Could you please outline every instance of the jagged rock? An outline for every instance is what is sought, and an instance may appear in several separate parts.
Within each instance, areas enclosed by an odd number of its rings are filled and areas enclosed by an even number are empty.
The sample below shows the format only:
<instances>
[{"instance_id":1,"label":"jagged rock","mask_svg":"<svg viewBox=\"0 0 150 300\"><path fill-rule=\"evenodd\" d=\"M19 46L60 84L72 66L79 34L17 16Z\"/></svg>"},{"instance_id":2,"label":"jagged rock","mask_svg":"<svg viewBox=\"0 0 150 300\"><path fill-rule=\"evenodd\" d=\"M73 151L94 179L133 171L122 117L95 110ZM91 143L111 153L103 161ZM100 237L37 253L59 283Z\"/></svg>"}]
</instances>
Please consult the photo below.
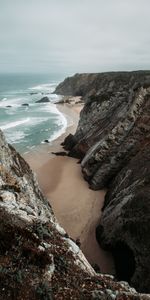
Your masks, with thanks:
<instances>
[{"instance_id":1,"label":"jagged rock","mask_svg":"<svg viewBox=\"0 0 150 300\"><path fill-rule=\"evenodd\" d=\"M71 134L70 134L65 138L64 143L63 141L61 145L62 145L63 147L64 145L66 150L70 150L75 146L76 142L76 140L75 140L73 135Z\"/></svg>"},{"instance_id":2,"label":"jagged rock","mask_svg":"<svg viewBox=\"0 0 150 300\"><path fill-rule=\"evenodd\" d=\"M55 299L87 299L111 299L150 299L150 296L139 294L125 283L119 283L114 281L113 277L96 273L87 261L79 248L68 236L56 221L49 203L43 196L38 186L36 179L29 166L20 155L16 152L14 148L7 144L1 131L0 133L0 299L6 300Z\"/></svg>"},{"instance_id":3,"label":"jagged rock","mask_svg":"<svg viewBox=\"0 0 150 300\"><path fill-rule=\"evenodd\" d=\"M66 83L69 79L70 84L69 86L74 96L76 89L76 84L78 87L79 83L84 88L82 93L86 102L84 107L82 111L81 111L79 124L76 132L73 138L76 142L76 145L74 145L74 149L78 154L78 156L84 156L91 147L110 133L117 124L124 119L125 119L128 112L128 107L131 107L132 101L134 101L134 96L138 90L140 86L149 79L150 79L150 71L143 71L139 72L118 72L95 74L78 74L70 78L65 80L64 83L60 84L56 90L56 92L60 90L65 94L66 89ZM136 107L137 103L133 103L134 107ZM75 92L73 93L73 87L75 90ZM73 81L73 84L70 83Z\"/></svg>"},{"instance_id":4,"label":"jagged rock","mask_svg":"<svg viewBox=\"0 0 150 300\"><path fill-rule=\"evenodd\" d=\"M140 71L136 72L124 72L93 74L78 74L71 78L65 80L56 90L62 94L72 93L73 95L79 92L84 97L85 105L80 115L80 121L76 132L74 136L69 136L64 142L64 148L68 149L70 155L77 156L82 159L81 165L84 178L88 181L91 188L95 189L108 188L106 195L102 218L96 232L98 241L103 247L112 251L114 255L118 277L127 280L140 291L150 292L150 258L149 254L150 248L149 236L150 228L150 122L150 71ZM126 266L129 260L132 268Z\"/></svg>"},{"instance_id":5,"label":"jagged rock","mask_svg":"<svg viewBox=\"0 0 150 300\"><path fill-rule=\"evenodd\" d=\"M85 99L85 95L89 94L90 91L90 94L92 89L92 94L96 93L95 92L95 88L94 84L95 82L98 78L102 78L103 75L99 74L87 74L89 73L79 74L78 73L73 76L74 77L69 77L67 78L61 83L57 86L55 91L54 93L67 96L83 96Z\"/></svg>"},{"instance_id":6,"label":"jagged rock","mask_svg":"<svg viewBox=\"0 0 150 300\"><path fill-rule=\"evenodd\" d=\"M101 245L106 249L112 249L115 260L116 268L119 279L127 280L133 286L138 290L146 292L150 292L150 240L149 236L150 228L150 141L145 142L145 144L141 144L141 149L126 165L115 178L110 186L106 196L100 225L97 229L97 237Z\"/></svg>"},{"instance_id":7,"label":"jagged rock","mask_svg":"<svg viewBox=\"0 0 150 300\"><path fill-rule=\"evenodd\" d=\"M49 98L46 96L42 98L41 99L36 101L36 103L45 103L50 102Z\"/></svg>"}]
</instances>

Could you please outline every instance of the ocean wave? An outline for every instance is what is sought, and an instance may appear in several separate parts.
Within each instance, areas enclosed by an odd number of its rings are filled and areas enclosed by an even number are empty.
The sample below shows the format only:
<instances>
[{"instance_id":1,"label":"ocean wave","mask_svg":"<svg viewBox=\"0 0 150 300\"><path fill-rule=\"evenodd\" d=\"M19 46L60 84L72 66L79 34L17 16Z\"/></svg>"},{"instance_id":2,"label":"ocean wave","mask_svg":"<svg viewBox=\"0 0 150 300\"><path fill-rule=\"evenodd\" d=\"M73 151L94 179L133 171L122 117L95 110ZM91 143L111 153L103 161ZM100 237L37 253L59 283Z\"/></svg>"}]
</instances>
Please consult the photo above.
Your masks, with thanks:
<instances>
[{"instance_id":1,"label":"ocean wave","mask_svg":"<svg viewBox=\"0 0 150 300\"><path fill-rule=\"evenodd\" d=\"M14 98L10 98L12 99L4 98L3 101L0 101L0 107L5 108L7 108L7 106L11 106L17 108L15 107L19 107L24 101L27 101L23 98L18 97Z\"/></svg>"},{"instance_id":2,"label":"ocean wave","mask_svg":"<svg viewBox=\"0 0 150 300\"><path fill-rule=\"evenodd\" d=\"M13 143L12 144L14 143L16 144L20 143L21 140L25 140L24 139L26 136L25 132L16 130L12 132L9 132L5 133L7 140L8 138L9 143Z\"/></svg>"},{"instance_id":3,"label":"ocean wave","mask_svg":"<svg viewBox=\"0 0 150 300\"><path fill-rule=\"evenodd\" d=\"M31 118L30 119L29 126L34 126L47 121L49 120L49 117L33 117Z\"/></svg>"},{"instance_id":4,"label":"ocean wave","mask_svg":"<svg viewBox=\"0 0 150 300\"><path fill-rule=\"evenodd\" d=\"M54 103L49 103L51 102L47 103L44 103L40 104L39 108L38 109L39 111L44 112L55 114L59 115L60 114L59 111Z\"/></svg>"},{"instance_id":5,"label":"ocean wave","mask_svg":"<svg viewBox=\"0 0 150 300\"><path fill-rule=\"evenodd\" d=\"M0 106L0 127L5 133L8 142L13 144L17 144L17 149L23 151L40 144L42 140L47 139L51 142L56 139L65 132L68 125L67 120L63 114L58 110L56 104L61 98L61 96L54 94L50 94L55 90L57 83L53 83L43 84L31 87L24 90L18 90L13 93L8 91L1 95ZM48 103L38 103L34 102L47 95L51 101ZM28 103L30 105L28 107L22 106L23 103ZM35 92L35 96L29 95L33 92L31 91ZM9 108L6 106L12 106Z\"/></svg>"},{"instance_id":6,"label":"ocean wave","mask_svg":"<svg viewBox=\"0 0 150 300\"><path fill-rule=\"evenodd\" d=\"M11 122L5 125L0 126L1 130L6 130L11 128L16 127L23 124L28 123L30 120L30 118L25 118L27 119L17 121Z\"/></svg>"},{"instance_id":7,"label":"ocean wave","mask_svg":"<svg viewBox=\"0 0 150 300\"><path fill-rule=\"evenodd\" d=\"M56 107L57 113L57 119L55 121L58 126L61 126L61 128L53 133L48 140L50 142L51 142L55 140L59 137L64 133L65 133L66 129L68 125L68 123L66 118Z\"/></svg>"},{"instance_id":8,"label":"ocean wave","mask_svg":"<svg viewBox=\"0 0 150 300\"><path fill-rule=\"evenodd\" d=\"M50 83L52 84L48 83L46 84L42 84L35 86L29 88L28 90L32 91L36 92L34 91L41 92L45 92L52 93L55 89L57 85L57 83Z\"/></svg>"},{"instance_id":9,"label":"ocean wave","mask_svg":"<svg viewBox=\"0 0 150 300\"><path fill-rule=\"evenodd\" d=\"M8 99L5 97L0 100L2 101L6 101Z\"/></svg>"},{"instance_id":10,"label":"ocean wave","mask_svg":"<svg viewBox=\"0 0 150 300\"><path fill-rule=\"evenodd\" d=\"M50 141L48 142L51 142L55 140L60 137L60 136L66 132L67 125L65 126L64 126L58 131L54 132L48 140Z\"/></svg>"},{"instance_id":11,"label":"ocean wave","mask_svg":"<svg viewBox=\"0 0 150 300\"><path fill-rule=\"evenodd\" d=\"M54 94L50 94L49 96L50 100L52 103L56 103L60 101L62 98L62 96L60 95Z\"/></svg>"}]
</instances>

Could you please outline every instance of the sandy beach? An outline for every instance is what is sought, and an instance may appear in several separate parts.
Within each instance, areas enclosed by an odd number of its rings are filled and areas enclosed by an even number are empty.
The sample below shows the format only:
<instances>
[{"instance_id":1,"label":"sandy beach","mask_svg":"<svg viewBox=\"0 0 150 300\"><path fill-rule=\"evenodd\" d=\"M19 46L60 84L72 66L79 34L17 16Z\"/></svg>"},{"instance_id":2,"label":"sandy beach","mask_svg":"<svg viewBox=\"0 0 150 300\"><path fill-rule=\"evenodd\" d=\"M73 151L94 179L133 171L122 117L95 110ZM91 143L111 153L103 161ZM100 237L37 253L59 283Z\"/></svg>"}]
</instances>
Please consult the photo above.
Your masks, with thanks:
<instances>
[{"instance_id":1,"label":"sandy beach","mask_svg":"<svg viewBox=\"0 0 150 300\"><path fill-rule=\"evenodd\" d=\"M74 105L58 104L57 107L67 118L68 122L70 125L65 133L51 144L40 146L24 156L37 176L41 190L47 198L52 207L56 217L61 225L74 240L80 239L81 246L80 247L87 258L92 265L97 264L102 272L111 274L114 273L114 267L111 255L99 247L95 237L95 229L99 221L102 207L104 199L105 191L93 191L88 188L88 184L84 180L82 176L80 164L78 164L76 159L65 156L56 156L51 154L51 152L62 151L61 143L67 135L69 133L74 133L76 129L79 118L79 113L82 108L81 104Z\"/></svg>"}]
</instances>

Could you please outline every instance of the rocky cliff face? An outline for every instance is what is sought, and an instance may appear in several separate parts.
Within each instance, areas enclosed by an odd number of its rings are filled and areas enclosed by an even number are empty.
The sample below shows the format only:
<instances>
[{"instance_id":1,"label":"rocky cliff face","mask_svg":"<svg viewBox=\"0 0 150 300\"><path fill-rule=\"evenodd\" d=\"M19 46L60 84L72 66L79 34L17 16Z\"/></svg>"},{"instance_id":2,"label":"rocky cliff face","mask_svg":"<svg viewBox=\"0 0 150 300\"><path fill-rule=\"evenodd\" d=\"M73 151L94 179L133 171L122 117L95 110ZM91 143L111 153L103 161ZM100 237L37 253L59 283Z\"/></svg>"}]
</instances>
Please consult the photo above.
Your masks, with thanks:
<instances>
[{"instance_id":1,"label":"rocky cliff face","mask_svg":"<svg viewBox=\"0 0 150 300\"><path fill-rule=\"evenodd\" d=\"M28 165L20 155L9 145L6 142L2 132L0 132L0 300L32 300L36 299L40 300L61 299L99 299L103 300L108 299L150 299L150 296L139 294L128 286L128 284L114 281L112 276L97 274L95 272L89 264L76 244L70 239L65 231L60 227L55 218L49 204L42 194L38 186L34 175Z\"/></svg>"},{"instance_id":2,"label":"rocky cliff face","mask_svg":"<svg viewBox=\"0 0 150 300\"><path fill-rule=\"evenodd\" d=\"M76 94L80 94L84 97L85 105L80 116L80 121L76 132L74 136L69 135L64 142L64 147L69 151L69 155L76 156L82 159L81 165L83 174L92 189L96 189L109 188L106 197L101 220L96 232L97 238L101 246L112 251L115 259L117 274L118 278L127 280L140 291L150 292L150 241L149 237L150 227L150 148L150 71L141 71L139 72L125 72L94 74L81 74L65 80L56 90L62 94L71 93Z\"/></svg>"}]
</instances>

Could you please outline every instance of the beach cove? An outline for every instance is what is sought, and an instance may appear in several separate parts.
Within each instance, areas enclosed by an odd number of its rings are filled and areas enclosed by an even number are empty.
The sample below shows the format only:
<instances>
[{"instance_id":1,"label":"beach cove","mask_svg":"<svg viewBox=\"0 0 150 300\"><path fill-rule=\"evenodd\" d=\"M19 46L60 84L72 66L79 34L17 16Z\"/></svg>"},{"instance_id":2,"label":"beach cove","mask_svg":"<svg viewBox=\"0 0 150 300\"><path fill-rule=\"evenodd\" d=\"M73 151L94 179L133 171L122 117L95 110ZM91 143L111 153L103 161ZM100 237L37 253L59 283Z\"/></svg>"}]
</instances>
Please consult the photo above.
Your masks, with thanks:
<instances>
[{"instance_id":1,"label":"beach cove","mask_svg":"<svg viewBox=\"0 0 150 300\"><path fill-rule=\"evenodd\" d=\"M24 157L32 169L36 174L41 190L50 203L58 221L72 239L80 241L80 247L88 260L93 266L97 265L102 273L114 274L114 266L111 254L100 249L95 237L95 229L99 222L101 209L103 205L104 199L105 191L94 191L89 188L87 183L83 178L78 160L67 156L56 156L51 152L56 152L63 151L61 144L69 133L74 133L78 124L80 112L83 106L82 104L56 104L59 111L64 114L68 121L68 126L66 132L60 136L60 137L49 144L41 145L30 152L24 155Z\"/></svg>"}]
</instances>

